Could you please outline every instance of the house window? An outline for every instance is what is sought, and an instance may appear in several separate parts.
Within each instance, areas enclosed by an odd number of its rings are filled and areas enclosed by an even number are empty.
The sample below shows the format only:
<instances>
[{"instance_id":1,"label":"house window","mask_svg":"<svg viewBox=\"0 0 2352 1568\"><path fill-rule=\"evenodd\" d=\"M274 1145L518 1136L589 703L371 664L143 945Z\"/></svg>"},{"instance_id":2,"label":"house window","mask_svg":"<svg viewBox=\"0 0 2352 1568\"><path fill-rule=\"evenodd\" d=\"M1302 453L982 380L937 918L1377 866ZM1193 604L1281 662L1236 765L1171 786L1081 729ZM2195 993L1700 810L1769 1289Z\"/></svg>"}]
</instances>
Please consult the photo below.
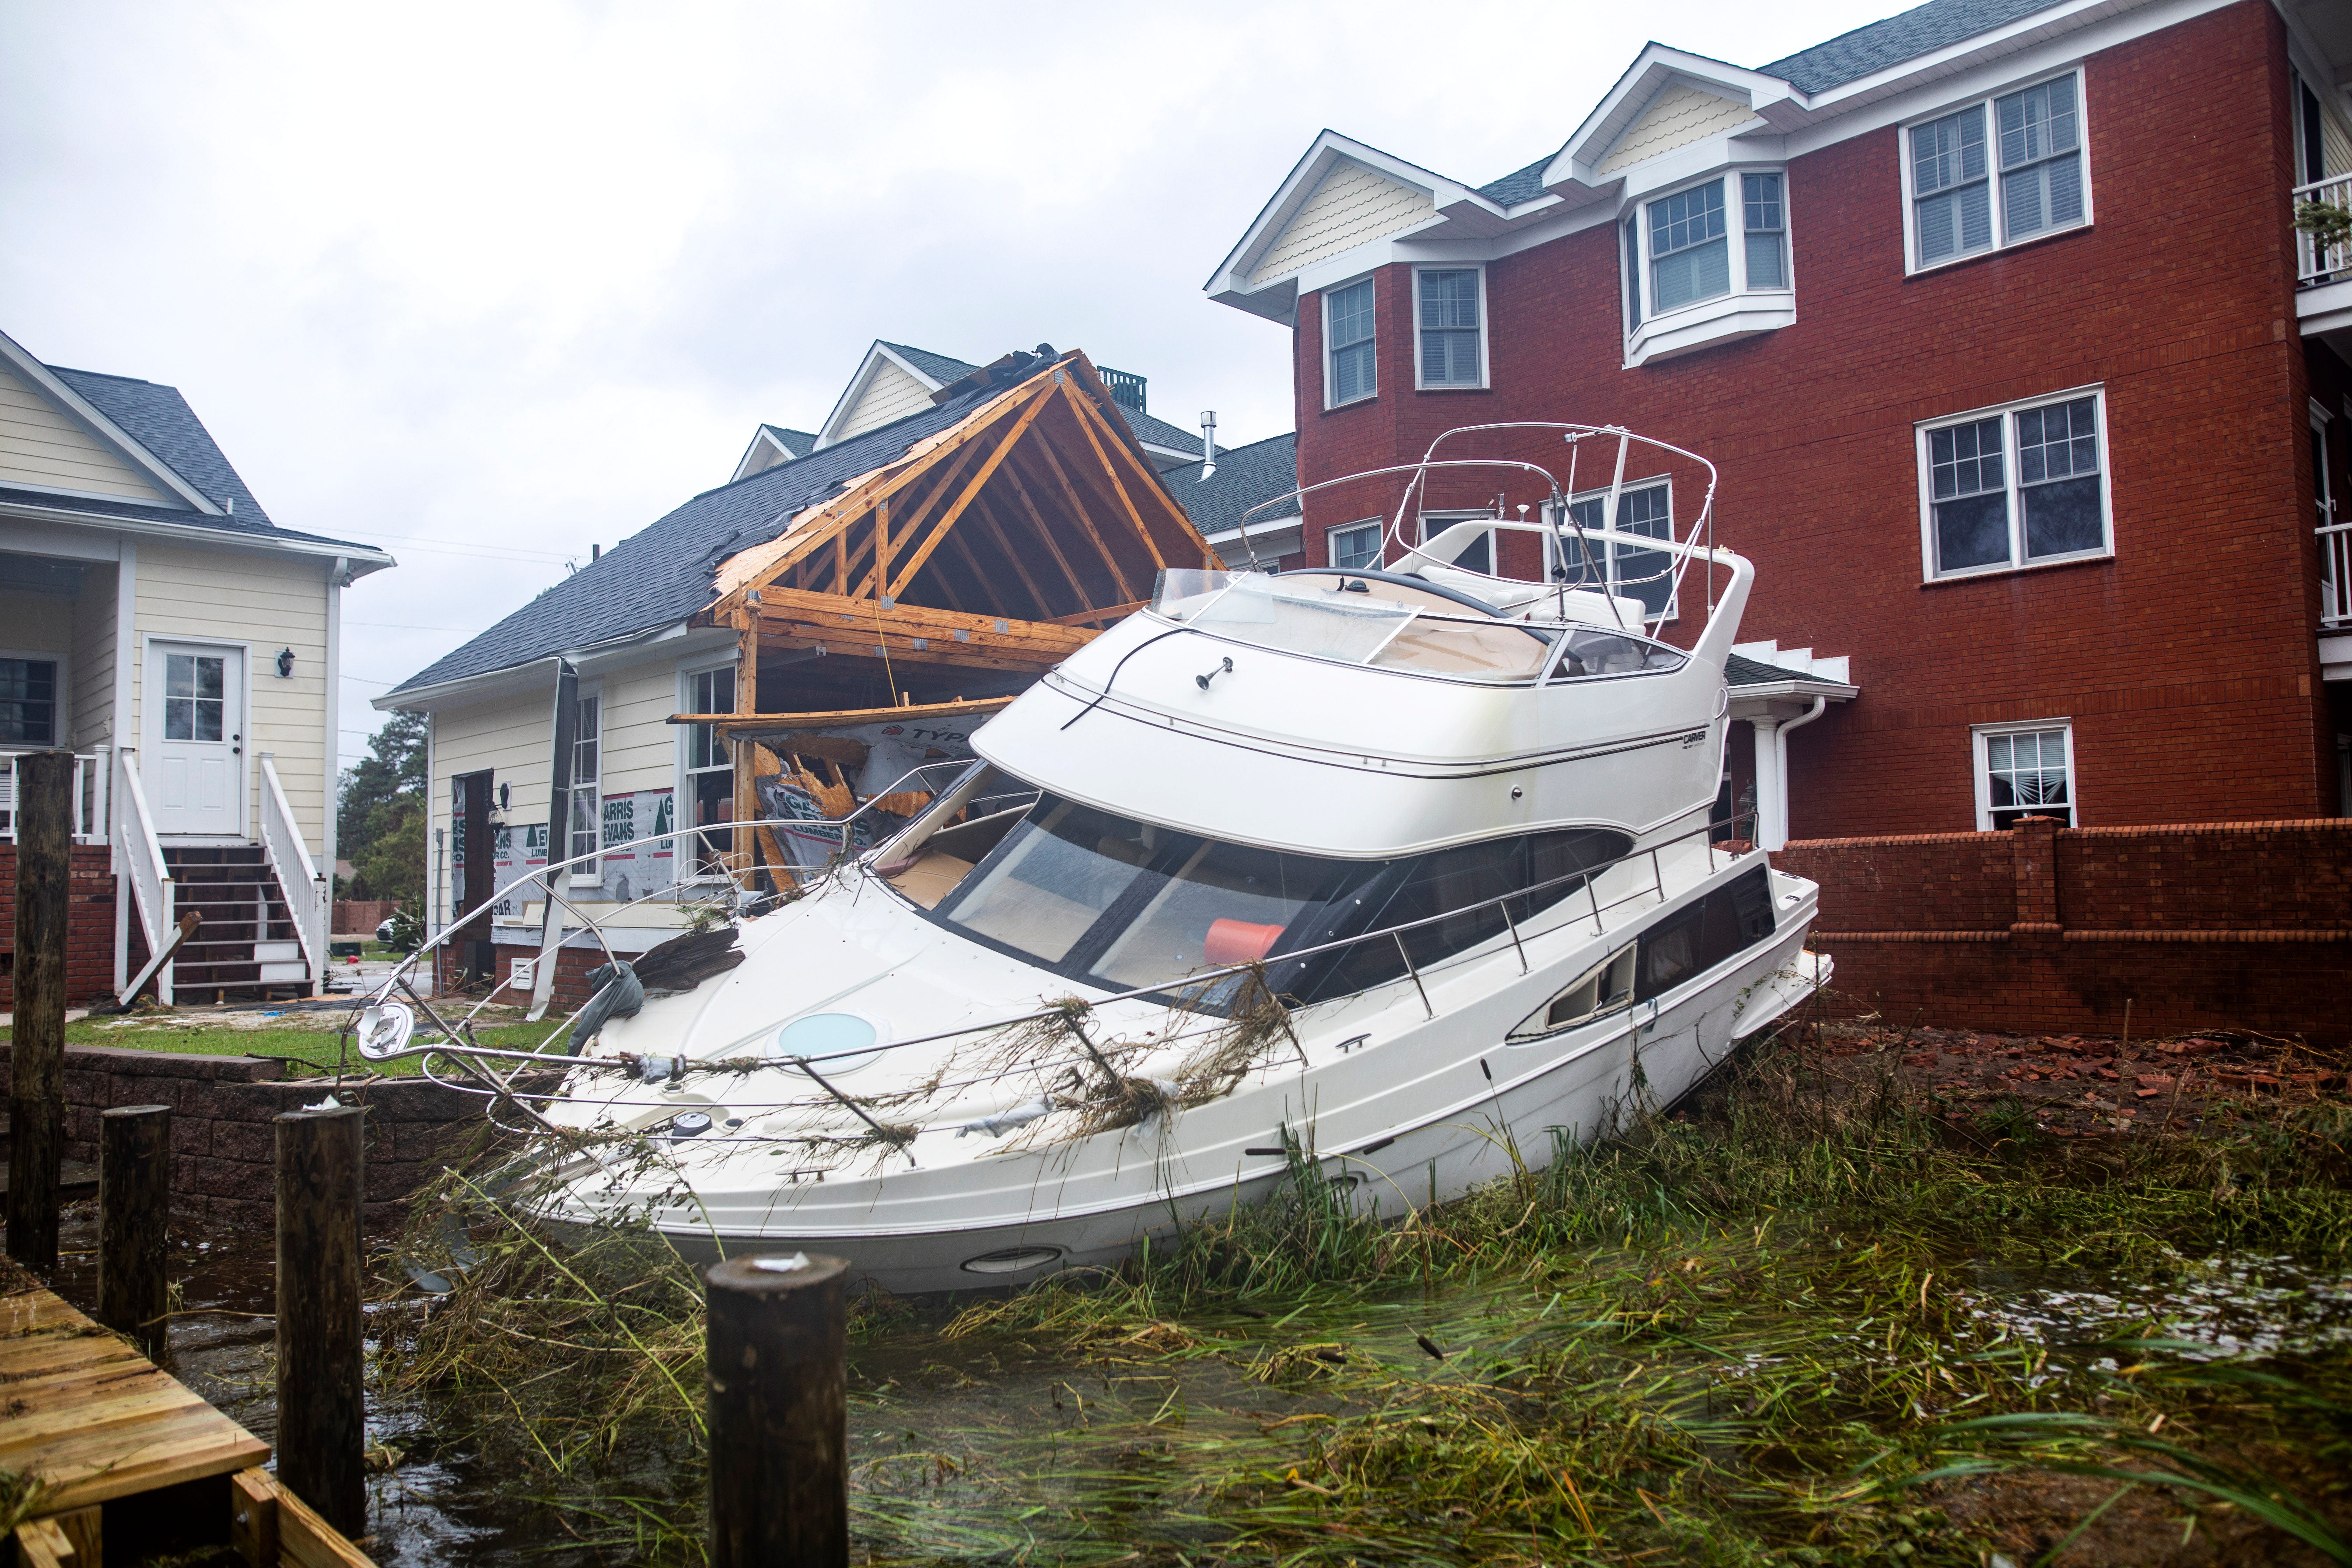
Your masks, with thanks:
<instances>
[{"instance_id":1,"label":"house window","mask_svg":"<svg viewBox=\"0 0 2352 1568\"><path fill-rule=\"evenodd\" d=\"M1378 569L1382 565L1382 520L1376 518L1331 529L1327 535L1328 562L1331 566L1340 570Z\"/></svg>"},{"instance_id":2,"label":"house window","mask_svg":"<svg viewBox=\"0 0 2352 1568\"><path fill-rule=\"evenodd\" d=\"M1783 178L1776 174L1750 174L1741 175L1742 187L1747 286L1749 289L1777 289L1788 287L1785 216L1781 195Z\"/></svg>"},{"instance_id":3,"label":"house window","mask_svg":"<svg viewBox=\"0 0 2352 1568\"><path fill-rule=\"evenodd\" d=\"M712 826L731 823L734 816L734 774L728 744L712 724L686 726L686 780L687 819L693 826L693 868L697 875L718 875L726 869L722 857L735 849L733 828ZM687 676L687 711L697 713L730 713L736 710L735 667L731 664Z\"/></svg>"},{"instance_id":4,"label":"house window","mask_svg":"<svg viewBox=\"0 0 2352 1568\"><path fill-rule=\"evenodd\" d=\"M1641 280L1640 236L1637 220L1630 216L1622 222L1623 255L1623 274L1626 299L1627 328L1629 337L1641 327L1643 320L1643 293Z\"/></svg>"},{"instance_id":5,"label":"house window","mask_svg":"<svg viewBox=\"0 0 2352 1568\"><path fill-rule=\"evenodd\" d=\"M57 743L57 663L52 660L8 658L0 659L0 745L46 748ZM218 739L220 715L216 691L211 739Z\"/></svg>"},{"instance_id":6,"label":"house window","mask_svg":"<svg viewBox=\"0 0 2352 1568\"><path fill-rule=\"evenodd\" d=\"M1659 312L1731 291L1730 268L1722 181L1717 180L1648 205L1654 300Z\"/></svg>"},{"instance_id":7,"label":"house window","mask_svg":"<svg viewBox=\"0 0 2352 1568\"><path fill-rule=\"evenodd\" d=\"M1980 728L1974 732L1979 830L2001 831L2027 815L2055 817L2065 826L2075 826L2071 725L2044 720L2032 724Z\"/></svg>"},{"instance_id":8,"label":"house window","mask_svg":"<svg viewBox=\"0 0 2352 1568\"><path fill-rule=\"evenodd\" d=\"M1375 395L1377 388L1373 279L1368 279L1346 288L1328 291L1326 296L1328 364L1327 406L1336 406Z\"/></svg>"},{"instance_id":9,"label":"house window","mask_svg":"<svg viewBox=\"0 0 2352 1568\"><path fill-rule=\"evenodd\" d=\"M579 696L572 754L570 832L564 858L588 857L571 867L574 882L601 881L598 856L602 847L600 697L593 693Z\"/></svg>"},{"instance_id":10,"label":"house window","mask_svg":"<svg viewBox=\"0 0 2352 1568\"><path fill-rule=\"evenodd\" d=\"M1560 538L1561 564L1568 584L1639 599L1650 622L1672 617L1674 555L1623 542L1626 538L1672 538L1671 481L1660 481L1622 490L1613 528L1604 518L1608 491L1595 491L1571 500L1567 514L1582 532L1563 530Z\"/></svg>"},{"instance_id":11,"label":"house window","mask_svg":"<svg viewBox=\"0 0 2352 1568\"><path fill-rule=\"evenodd\" d=\"M1932 579L2111 552L2104 445L2103 394L2097 390L1923 425L1918 435L1926 574Z\"/></svg>"},{"instance_id":12,"label":"house window","mask_svg":"<svg viewBox=\"0 0 2352 1568\"><path fill-rule=\"evenodd\" d=\"M1419 385L1424 389L1478 388L1485 385L1481 298L1483 272L1478 268L1429 268L1417 269L1419 327L1418 350Z\"/></svg>"},{"instance_id":13,"label":"house window","mask_svg":"<svg viewBox=\"0 0 2352 1568\"><path fill-rule=\"evenodd\" d=\"M1476 535L1449 563L1465 571L1486 574L1495 574L1495 532L1490 529ZM1494 514L1487 510L1465 511L1430 512L1421 515L1422 542L1425 546L1457 523L1468 521L1491 521Z\"/></svg>"},{"instance_id":14,"label":"house window","mask_svg":"<svg viewBox=\"0 0 2352 1568\"><path fill-rule=\"evenodd\" d=\"M165 656L164 740L217 742L224 736L226 661L225 657L171 654Z\"/></svg>"},{"instance_id":15,"label":"house window","mask_svg":"<svg viewBox=\"0 0 2352 1568\"><path fill-rule=\"evenodd\" d=\"M2088 216L2077 74L2070 73L2021 90L1967 106L1910 129L1906 169L1913 208L1913 266L1921 269L2081 224Z\"/></svg>"}]
</instances>

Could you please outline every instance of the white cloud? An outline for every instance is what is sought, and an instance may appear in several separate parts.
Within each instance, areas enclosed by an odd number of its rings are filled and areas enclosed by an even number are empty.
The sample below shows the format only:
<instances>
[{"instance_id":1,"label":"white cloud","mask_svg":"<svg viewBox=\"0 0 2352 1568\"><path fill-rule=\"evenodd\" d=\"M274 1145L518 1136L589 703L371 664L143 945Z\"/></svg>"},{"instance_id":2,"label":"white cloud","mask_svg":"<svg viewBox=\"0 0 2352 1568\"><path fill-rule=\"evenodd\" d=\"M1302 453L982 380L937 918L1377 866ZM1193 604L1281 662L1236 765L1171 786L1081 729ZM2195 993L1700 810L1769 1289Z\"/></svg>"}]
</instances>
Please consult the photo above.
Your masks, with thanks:
<instances>
[{"instance_id":1,"label":"white cloud","mask_svg":"<svg viewBox=\"0 0 2352 1568\"><path fill-rule=\"evenodd\" d=\"M1203 300L1199 286L1318 129L1327 125L1470 182L1488 180L1555 149L1654 30L1693 50L1753 65L1875 18L1878 0L1785 9L1702 0L1665 21L1620 7L1511 5L418 5L387 10L299 4L0 4L0 325L47 360L178 384L282 525L390 543L404 562L352 594L350 628L344 666L360 677L404 677L484 627L583 558L726 477L757 421L814 426L877 335L978 360L1044 339L1150 376L1153 411L1181 424L1212 405L1230 443L1290 427L1287 334ZM429 543L454 540L527 553L488 561Z\"/></svg>"}]
</instances>

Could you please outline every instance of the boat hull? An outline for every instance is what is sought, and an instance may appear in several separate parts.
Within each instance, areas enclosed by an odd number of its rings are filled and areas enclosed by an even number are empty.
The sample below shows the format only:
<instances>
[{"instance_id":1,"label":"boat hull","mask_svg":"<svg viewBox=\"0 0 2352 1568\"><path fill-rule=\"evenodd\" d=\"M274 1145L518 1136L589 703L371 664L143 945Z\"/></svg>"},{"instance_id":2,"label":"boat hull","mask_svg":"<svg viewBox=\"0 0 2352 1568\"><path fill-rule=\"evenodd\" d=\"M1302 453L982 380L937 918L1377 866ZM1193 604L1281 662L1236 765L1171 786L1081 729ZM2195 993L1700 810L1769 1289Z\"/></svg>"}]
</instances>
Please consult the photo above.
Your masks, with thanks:
<instances>
[{"instance_id":1,"label":"boat hull","mask_svg":"<svg viewBox=\"0 0 2352 1568\"><path fill-rule=\"evenodd\" d=\"M1531 1043L1506 1043L1507 1032L1596 949L1623 939L1621 931L1584 944L1564 963L1519 967L1509 946L1461 974L1427 977L1428 1009L1415 991L1301 1021L1311 1066L1118 1132L978 1160L959 1170L900 1167L877 1151L877 1169L757 1193L730 1194L713 1172L690 1210L657 1213L654 1227L690 1258L805 1250L845 1258L869 1284L901 1294L1025 1283L1060 1271L1110 1267L1203 1219L1274 1196L1292 1177L1281 1146L1286 1133L1368 1213L1392 1219L1412 1211L1549 1159L1557 1131L1583 1142L1642 1106L1663 1107L1685 1094L1741 1040L1766 1030L1827 981L1829 959L1801 951L1811 915L1810 884L1775 879L1805 892L1774 934L1664 996ZM1389 1022L1407 1008L1422 1015L1416 1025L1335 1054L1336 1029ZM598 1202L583 1187L554 1208L564 1218L592 1219ZM1460 993L1483 983L1489 994L1465 1005Z\"/></svg>"}]
</instances>

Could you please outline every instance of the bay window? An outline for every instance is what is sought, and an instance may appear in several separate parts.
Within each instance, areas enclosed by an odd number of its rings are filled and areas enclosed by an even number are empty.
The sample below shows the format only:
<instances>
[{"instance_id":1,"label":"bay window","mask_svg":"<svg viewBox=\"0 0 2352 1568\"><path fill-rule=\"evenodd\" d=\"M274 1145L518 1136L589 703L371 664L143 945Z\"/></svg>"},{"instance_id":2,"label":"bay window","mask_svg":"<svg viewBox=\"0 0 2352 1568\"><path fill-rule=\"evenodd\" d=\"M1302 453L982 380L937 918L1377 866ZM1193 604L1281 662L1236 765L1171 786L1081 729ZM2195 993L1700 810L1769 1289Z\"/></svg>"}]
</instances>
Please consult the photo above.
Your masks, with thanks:
<instances>
[{"instance_id":1,"label":"bay window","mask_svg":"<svg viewBox=\"0 0 2352 1568\"><path fill-rule=\"evenodd\" d=\"M1731 170L1695 184L1635 203L1621 223L1628 366L1776 330L1795 321L1786 175L1781 170Z\"/></svg>"},{"instance_id":2,"label":"bay window","mask_svg":"<svg viewBox=\"0 0 2352 1568\"><path fill-rule=\"evenodd\" d=\"M1925 572L1933 579L2111 553L2102 392L2096 388L1924 424L1917 430Z\"/></svg>"}]
</instances>

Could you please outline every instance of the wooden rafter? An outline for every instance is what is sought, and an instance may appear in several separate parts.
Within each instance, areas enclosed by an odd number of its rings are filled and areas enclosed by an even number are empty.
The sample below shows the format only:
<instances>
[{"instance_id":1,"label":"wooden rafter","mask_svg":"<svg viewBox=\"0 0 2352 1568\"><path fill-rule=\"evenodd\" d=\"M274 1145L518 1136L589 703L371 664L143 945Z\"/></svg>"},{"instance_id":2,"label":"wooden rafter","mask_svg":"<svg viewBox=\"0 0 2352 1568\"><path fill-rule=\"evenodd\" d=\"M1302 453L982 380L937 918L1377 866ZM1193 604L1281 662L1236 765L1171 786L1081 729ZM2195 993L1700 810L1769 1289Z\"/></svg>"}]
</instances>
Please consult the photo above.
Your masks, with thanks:
<instances>
[{"instance_id":1,"label":"wooden rafter","mask_svg":"<svg viewBox=\"0 0 2352 1568\"><path fill-rule=\"evenodd\" d=\"M1048 399L1041 396L1032 402L965 483L956 500L940 518L923 545L911 554L887 591L892 595L901 594L944 537L950 531L1014 447L1021 440L1046 405Z\"/></svg>"},{"instance_id":2,"label":"wooden rafter","mask_svg":"<svg viewBox=\"0 0 2352 1568\"><path fill-rule=\"evenodd\" d=\"M1082 531L1102 556L1122 597L1131 599L1138 596L1133 584L1100 532L1096 527L1085 503L1050 446L1041 444L1036 449L1058 485Z\"/></svg>"},{"instance_id":3,"label":"wooden rafter","mask_svg":"<svg viewBox=\"0 0 2352 1568\"><path fill-rule=\"evenodd\" d=\"M1054 603L1032 574L1022 552L1014 547L985 497L975 496L971 502L973 515L999 552L1000 559L1008 562L1031 595L1037 614L1044 618L1053 619Z\"/></svg>"},{"instance_id":4,"label":"wooden rafter","mask_svg":"<svg viewBox=\"0 0 2352 1568\"><path fill-rule=\"evenodd\" d=\"M1045 521L1023 481L1017 463L1008 462L1003 471L1024 512L1079 602L1085 603L1089 595L1061 548L1055 531Z\"/></svg>"},{"instance_id":5,"label":"wooden rafter","mask_svg":"<svg viewBox=\"0 0 2352 1568\"><path fill-rule=\"evenodd\" d=\"M1156 569L1165 569L1167 563L1140 512L1118 476L1117 467L1104 447L1095 426L1108 424L1107 417L1072 387L1064 387L1065 395L1115 493L1151 556ZM1123 439L1113 431L1112 445L1123 447Z\"/></svg>"}]
</instances>

